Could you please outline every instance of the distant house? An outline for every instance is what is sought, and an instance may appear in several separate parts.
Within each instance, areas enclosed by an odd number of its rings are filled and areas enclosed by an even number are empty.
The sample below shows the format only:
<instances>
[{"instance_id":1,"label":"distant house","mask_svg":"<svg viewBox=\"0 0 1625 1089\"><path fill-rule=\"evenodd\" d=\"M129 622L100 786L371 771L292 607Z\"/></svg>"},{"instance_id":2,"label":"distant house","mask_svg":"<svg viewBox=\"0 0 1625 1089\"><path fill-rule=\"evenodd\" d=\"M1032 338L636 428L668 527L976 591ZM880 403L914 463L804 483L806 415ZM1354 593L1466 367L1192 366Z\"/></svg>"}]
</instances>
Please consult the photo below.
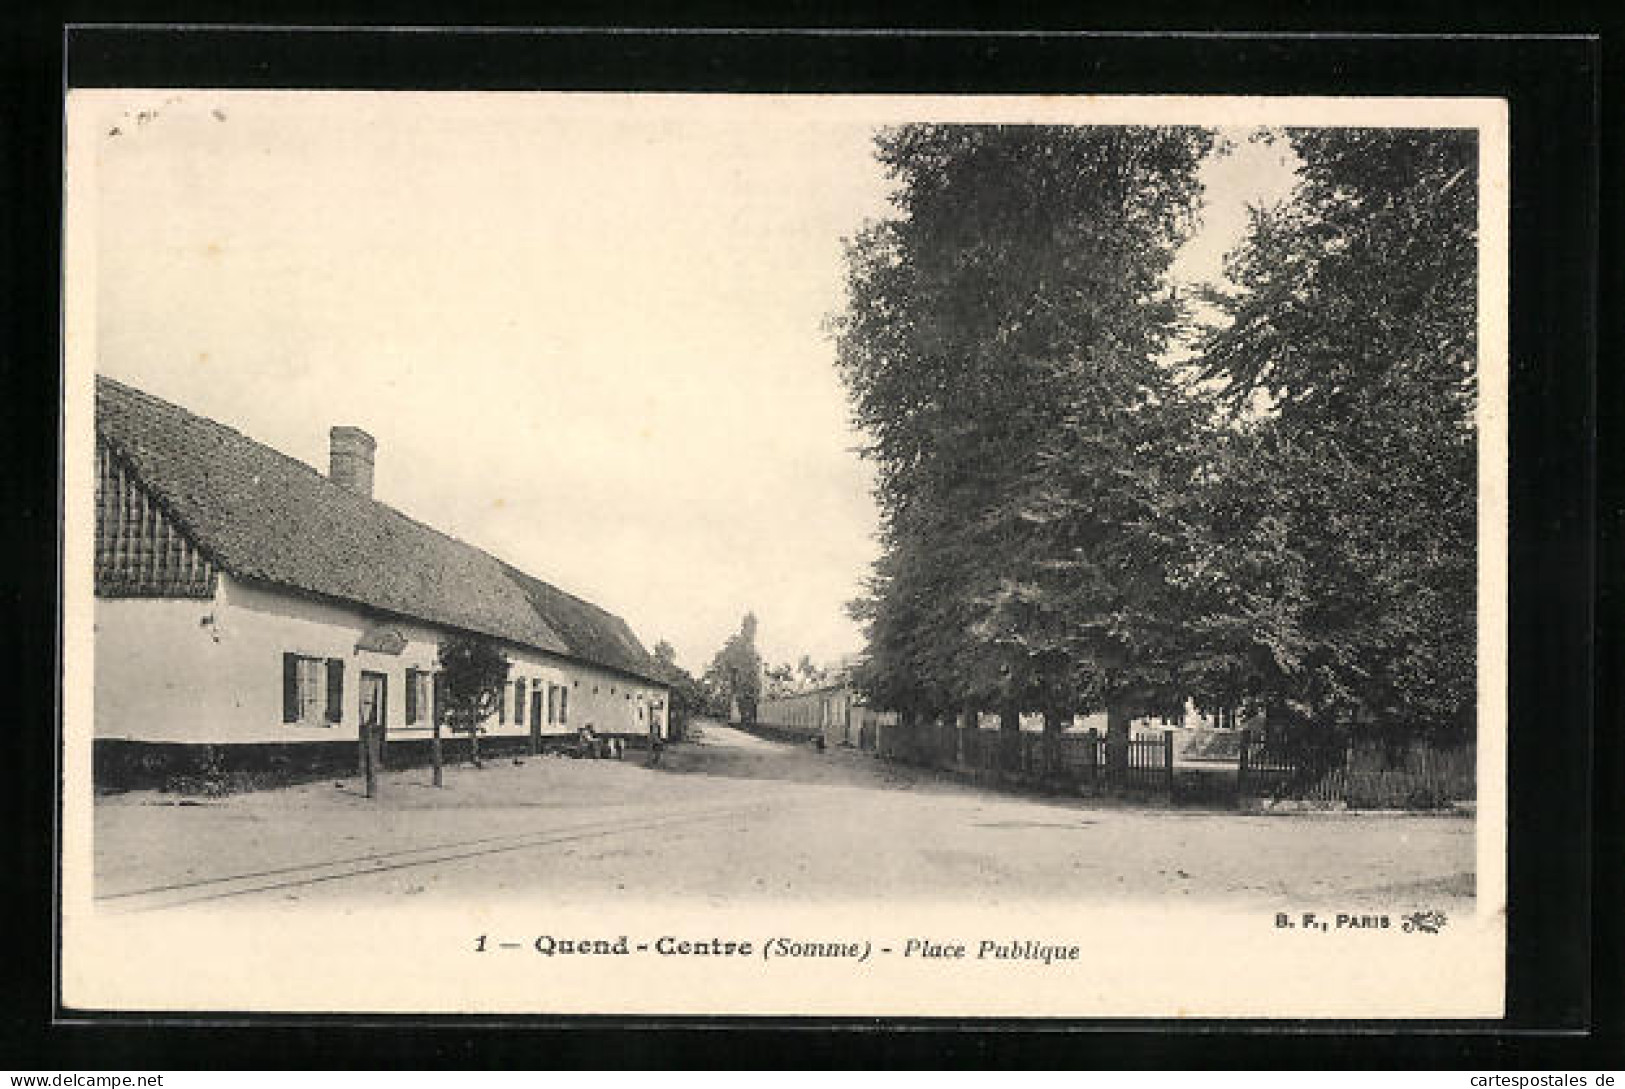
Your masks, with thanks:
<instances>
[{"instance_id":1,"label":"distant house","mask_svg":"<svg viewBox=\"0 0 1625 1089\"><path fill-rule=\"evenodd\" d=\"M1132 734L1160 736L1165 729L1215 729L1236 724L1236 715L1232 712L1226 717L1218 713L1200 711L1192 700L1186 699L1183 704L1164 712L1141 713L1130 720ZM1108 729L1107 714L1099 710L1074 715L1062 728L1072 732L1085 732L1091 729L1104 734ZM1025 732L1041 732L1043 728L1043 714L1036 712L1022 712L1019 717L1020 729ZM981 712L978 717L977 727L986 730L1000 729L1000 716L995 712ZM1251 725L1254 719L1244 718L1241 725Z\"/></svg>"},{"instance_id":2,"label":"distant house","mask_svg":"<svg viewBox=\"0 0 1625 1089\"><path fill-rule=\"evenodd\" d=\"M355 427L333 427L328 476L217 423L110 379L98 378L96 390L95 729L98 784L149 781L208 746L211 757L241 764L354 767L361 723L385 726L385 765L421 758L443 698L437 674L438 641L448 633L476 633L498 640L512 664L501 708L486 724L494 750L545 745L590 724L600 735L645 736L666 730L669 689L656 663L623 620L373 499L374 439Z\"/></svg>"}]
</instances>

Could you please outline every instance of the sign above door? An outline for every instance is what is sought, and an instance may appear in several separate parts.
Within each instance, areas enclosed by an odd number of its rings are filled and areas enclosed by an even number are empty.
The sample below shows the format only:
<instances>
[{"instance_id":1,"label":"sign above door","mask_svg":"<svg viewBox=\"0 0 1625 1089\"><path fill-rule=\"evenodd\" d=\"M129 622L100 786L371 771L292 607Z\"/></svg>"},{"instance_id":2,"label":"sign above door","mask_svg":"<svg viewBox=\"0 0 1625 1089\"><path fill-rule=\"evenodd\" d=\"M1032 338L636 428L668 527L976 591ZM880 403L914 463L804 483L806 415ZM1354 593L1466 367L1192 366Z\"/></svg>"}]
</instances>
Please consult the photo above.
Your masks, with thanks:
<instances>
[{"instance_id":1,"label":"sign above door","mask_svg":"<svg viewBox=\"0 0 1625 1089\"><path fill-rule=\"evenodd\" d=\"M383 627L377 627L366 630L357 641L355 649L359 651L369 651L393 655L399 655L405 648L407 641L397 630Z\"/></svg>"}]
</instances>

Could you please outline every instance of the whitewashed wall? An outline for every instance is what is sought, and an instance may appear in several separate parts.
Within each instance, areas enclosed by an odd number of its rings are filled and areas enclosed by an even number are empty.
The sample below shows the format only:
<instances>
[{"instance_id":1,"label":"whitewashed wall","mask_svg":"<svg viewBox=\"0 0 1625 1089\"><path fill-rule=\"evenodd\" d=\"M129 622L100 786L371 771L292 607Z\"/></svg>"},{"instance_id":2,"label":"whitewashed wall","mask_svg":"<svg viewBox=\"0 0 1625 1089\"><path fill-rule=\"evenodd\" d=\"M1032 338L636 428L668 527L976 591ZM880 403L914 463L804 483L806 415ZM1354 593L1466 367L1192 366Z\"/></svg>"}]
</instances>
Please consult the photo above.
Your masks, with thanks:
<instances>
[{"instance_id":1,"label":"whitewashed wall","mask_svg":"<svg viewBox=\"0 0 1625 1089\"><path fill-rule=\"evenodd\" d=\"M373 615L359 609L282 592L221 575L213 601L124 598L97 599L95 609L95 736L157 742L226 743L356 740L358 731L362 670L387 675L387 725L390 738L429 737L428 707L412 727L405 724L406 669L434 670L441 631L430 626ZM530 733L528 694L537 683L568 686L568 724L542 724L543 734L568 734L589 723L600 733L647 733L651 713L665 735L666 715L651 708L666 701L666 690L593 666L509 645L510 680L525 679L527 692L526 723L514 724L511 691L504 723L487 720L490 735L523 736ZM343 718L335 724L282 722L282 655L289 652L315 658L344 660ZM399 655L355 649L363 633L382 627L398 632L407 642Z\"/></svg>"}]
</instances>

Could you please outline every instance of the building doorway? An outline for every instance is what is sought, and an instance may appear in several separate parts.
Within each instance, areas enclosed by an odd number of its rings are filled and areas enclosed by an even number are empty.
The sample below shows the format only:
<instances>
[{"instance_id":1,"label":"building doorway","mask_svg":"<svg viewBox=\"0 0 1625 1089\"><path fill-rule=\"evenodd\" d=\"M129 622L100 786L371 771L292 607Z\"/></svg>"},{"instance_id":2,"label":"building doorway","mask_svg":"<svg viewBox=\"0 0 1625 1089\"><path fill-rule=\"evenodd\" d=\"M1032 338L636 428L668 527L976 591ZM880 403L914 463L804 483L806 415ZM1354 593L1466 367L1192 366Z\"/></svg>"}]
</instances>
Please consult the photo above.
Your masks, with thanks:
<instances>
[{"instance_id":1,"label":"building doorway","mask_svg":"<svg viewBox=\"0 0 1625 1089\"><path fill-rule=\"evenodd\" d=\"M534 755L539 754L540 750L543 722L545 692L542 684L538 683L533 688L530 695L530 753Z\"/></svg>"},{"instance_id":2,"label":"building doorway","mask_svg":"<svg viewBox=\"0 0 1625 1089\"><path fill-rule=\"evenodd\" d=\"M382 769L387 725L387 674L363 670L360 675L360 712L359 716L364 774L371 775Z\"/></svg>"}]
</instances>

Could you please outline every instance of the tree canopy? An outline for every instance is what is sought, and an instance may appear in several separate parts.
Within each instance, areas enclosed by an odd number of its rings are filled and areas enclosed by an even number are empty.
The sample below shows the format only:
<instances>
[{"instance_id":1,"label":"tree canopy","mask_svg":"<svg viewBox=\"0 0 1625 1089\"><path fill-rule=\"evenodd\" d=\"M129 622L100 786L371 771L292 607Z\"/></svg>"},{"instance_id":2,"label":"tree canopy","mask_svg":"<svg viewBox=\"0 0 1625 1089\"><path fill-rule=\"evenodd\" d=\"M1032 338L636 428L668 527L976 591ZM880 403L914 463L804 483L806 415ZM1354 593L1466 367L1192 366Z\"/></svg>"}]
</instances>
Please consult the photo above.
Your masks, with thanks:
<instances>
[{"instance_id":1,"label":"tree canopy","mask_svg":"<svg viewBox=\"0 0 1625 1089\"><path fill-rule=\"evenodd\" d=\"M469 734L472 759L477 767L480 763L479 735L483 721L495 713L502 700L511 664L496 641L484 636L472 634L452 634L441 639L438 649L447 723L453 731ZM437 730L435 760L436 786L440 780Z\"/></svg>"},{"instance_id":2,"label":"tree canopy","mask_svg":"<svg viewBox=\"0 0 1625 1089\"><path fill-rule=\"evenodd\" d=\"M652 652L663 679L670 685L671 710L679 723L695 715L720 713L715 707L713 697L704 684L676 663L676 650L667 640L660 640Z\"/></svg>"},{"instance_id":3,"label":"tree canopy","mask_svg":"<svg viewBox=\"0 0 1625 1089\"><path fill-rule=\"evenodd\" d=\"M438 655L444 693L446 722L454 731L472 733L484 719L495 713L508 677L510 662L495 641L479 635L448 635L439 642Z\"/></svg>"},{"instance_id":4,"label":"tree canopy","mask_svg":"<svg viewBox=\"0 0 1625 1089\"><path fill-rule=\"evenodd\" d=\"M838 360L878 475L884 550L867 598L857 606L871 637L864 687L886 706L938 711L971 704L1072 706L1142 687L1150 674L1166 674L1160 618L1150 600L1162 592L1148 516L1165 486L1164 454L1189 415L1160 357L1182 326L1183 306L1164 282L1168 264L1193 223L1198 168L1212 135L1198 129L909 125L880 134L878 155L896 184L897 216L868 225L848 246L849 306L836 324Z\"/></svg>"},{"instance_id":5,"label":"tree canopy","mask_svg":"<svg viewBox=\"0 0 1625 1089\"><path fill-rule=\"evenodd\" d=\"M763 663L755 644L758 622L754 613L745 613L739 631L732 635L714 657L704 676L704 682L723 706L736 705L744 723L755 723L762 690Z\"/></svg>"},{"instance_id":6,"label":"tree canopy","mask_svg":"<svg viewBox=\"0 0 1625 1089\"><path fill-rule=\"evenodd\" d=\"M1298 574L1299 590L1284 595L1243 574L1234 579L1239 590L1271 600L1281 630L1291 630L1293 649L1264 681L1302 717L1365 716L1415 729L1459 731L1470 725L1475 704L1477 145L1472 132L1326 129L1284 133L1300 162L1298 186L1284 206L1254 211L1246 238L1226 262L1235 290L1213 294L1227 320L1207 334L1200 351L1202 376L1216 383L1215 398L1239 416L1245 406L1265 406L1246 427L1247 464L1227 464L1230 479L1268 482L1275 556Z\"/></svg>"},{"instance_id":7,"label":"tree canopy","mask_svg":"<svg viewBox=\"0 0 1625 1089\"><path fill-rule=\"evenodd\" d=\"M1277 132L1298 157L1297 186L1280 206L1253 209L1243 240L1226 258L1227 283L1204 294L1212 317L1199 327L1167 277L1201 205L1200 165L1217 147L1213 133L1191 128L905 125L879 134L876 153L895 185L894 214L868 224L847 243L848 305L834 322L838 363L877 475L883 549L865 596L853 605L870 639L859 683L877 706L937 714L966 707L1058 711L1105 708L1125 730L1127 715L1195 697L1212 706L1254 705L1305 723L1371 719L1420 729L1458 729L1472 720L1475 604L1476 148L1472 132L1330 129Z\"/></svg>"}]
</instances>

